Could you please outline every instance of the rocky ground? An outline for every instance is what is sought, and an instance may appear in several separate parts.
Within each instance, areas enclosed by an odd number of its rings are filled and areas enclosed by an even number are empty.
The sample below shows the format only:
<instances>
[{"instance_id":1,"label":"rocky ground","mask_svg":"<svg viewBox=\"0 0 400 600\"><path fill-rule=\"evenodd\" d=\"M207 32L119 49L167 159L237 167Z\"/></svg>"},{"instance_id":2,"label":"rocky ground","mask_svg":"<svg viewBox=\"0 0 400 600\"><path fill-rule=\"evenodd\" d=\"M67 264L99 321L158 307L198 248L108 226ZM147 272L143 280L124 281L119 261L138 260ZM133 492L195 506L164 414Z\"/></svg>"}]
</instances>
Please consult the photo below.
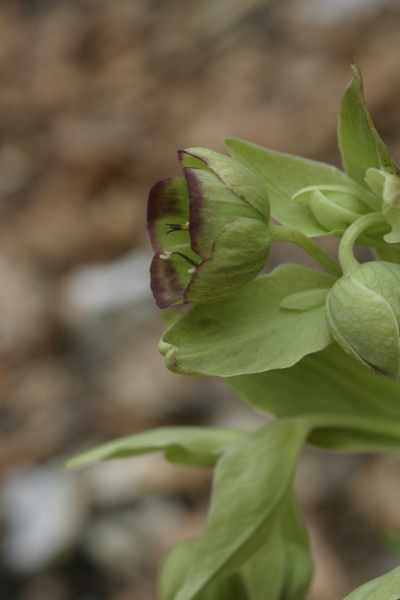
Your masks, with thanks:
<instances>
[{"instance_id":1,"label":"rocky ground","mask_svg":"<svg viewBox=\"0 0 400 600\"><path fill-rule=\"evenodd\" d=\"M223 136L239 136L252 142L340 165L335 136L337 108L350 75L349 60L358 61L364 72L367 101L377 126L395 156L400 160L400 47L398 41L400 10L397 3L383 0L343 2L336 0L203 0L197 4L177 0L5 0L0 3L0 473L0 526L3 539L0 570L1 600L155 600L156 569L170 545L201 532L208 501L211 472L170 466L156 456L105 464L79 473L63 473L61 464L71 454L105 440L165 424L244 424L251 430L263 422L216 381L179 378L167 371L155 347L163 326L148 290L148 267L151 256L144 223L147 190L158 179L178 172L176 149L204 145L221 151ZM339 600L356 586L400 563L400 462L395 457L335 456L306 449L298 471L298 490L309 529L317 565L311 600ZM284 243L271 254L270 269L282 260L311 261Z\"/></svg>"}]
</instances>

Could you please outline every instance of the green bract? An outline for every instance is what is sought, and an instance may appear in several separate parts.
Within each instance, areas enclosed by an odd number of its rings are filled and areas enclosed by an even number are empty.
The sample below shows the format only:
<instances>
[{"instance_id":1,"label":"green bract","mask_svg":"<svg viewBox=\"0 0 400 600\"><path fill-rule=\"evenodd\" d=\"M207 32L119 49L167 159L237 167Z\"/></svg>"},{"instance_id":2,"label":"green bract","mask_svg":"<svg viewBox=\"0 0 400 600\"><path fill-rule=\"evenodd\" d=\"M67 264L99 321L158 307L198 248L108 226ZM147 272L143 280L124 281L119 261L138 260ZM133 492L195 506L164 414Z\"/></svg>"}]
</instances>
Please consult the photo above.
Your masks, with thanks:
<instances>
[{"instance_id":1,"label":"green bract","mask_svg":"<svg viewBox=\"0 0 400 600\"><path fill-rule=\"evenodd\" d=\"M366 174L366 181L371 189L379 196L383 199L382 213L393 230L384 236L385 241L391 243L396 243L400 242L400 177L391 173L376 169L370 167Z\"/></svg>"},{"instance_id":2,"label":"green bract","mask_svg":"<svg viewBox=\"0 0 400 600\"><path fill-rule=\"evenodd\" d=\"M326 185L324 186L309 186L300 190L293 196L292 200L309 207L310 211L318 222L327 232L344 230L362 215L371 212L371 200L362 188L357 189L355 186L333 185Z\"/></svg>"},{"instance_id":3,"label":"green bract","mask_svg":"<svg viewBox=\"0 0 400 600\"><path fill-rule=\"evenodd\" d=\"M328 320L334 337L341 347L367 367L392 379L398 380L400 373L400 351L399 334L400 312L400 266L386 262L370 262L359 266L349 275L338 280L332 288L327 298L326 308Z\"/></svg>"},{"instance_id":4,"label":"green bract","mask_svg":"<svg viewBox=\"0 0 400 600\"><path fill-rule=\"evenodd\" d=\"M242 289L253 280L264 266L268 257L271 241L268 225L270 214L268 195L260 180L245 167L230 158L206 149L196 148L179 152L184 178L171 178L158 182L150 192L148 206L148 227L153 247L156 253L151 266L151 286L159 308L179 303L207 303L224 298Z\"/></svg>"}]
</instances>

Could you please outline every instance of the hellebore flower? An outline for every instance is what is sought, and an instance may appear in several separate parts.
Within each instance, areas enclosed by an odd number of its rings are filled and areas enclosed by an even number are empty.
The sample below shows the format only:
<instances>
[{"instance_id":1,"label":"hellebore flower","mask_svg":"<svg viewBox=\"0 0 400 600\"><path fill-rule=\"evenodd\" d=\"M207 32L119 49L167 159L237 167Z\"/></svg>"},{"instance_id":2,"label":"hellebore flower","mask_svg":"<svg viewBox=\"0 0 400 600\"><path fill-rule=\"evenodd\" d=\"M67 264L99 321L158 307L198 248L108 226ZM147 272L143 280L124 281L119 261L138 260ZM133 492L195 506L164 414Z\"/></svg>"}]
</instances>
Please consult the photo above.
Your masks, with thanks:
<instances>
[{"instance_id":1,"label":"hellebore flower","mask_svg":"<svg viewBox=\"0 0 400 600\"><path fill-rule=\"evenodd\" d=\"M204 303L216 301L236 293L254 280L267 261L272 239L268 227L270 213L268 195L261 181L245 167L228 157L207 149L195 148L179 152L184 177L170 178L158 182L150 191L148 205L148 228L152 244L156 253L151 264L151 287L159 308L180 303Z\"/></svg>"},{"instance_id":2,"label":"hellebore flower","mask_svg":"<svg viewBox=\"0 0 400 600\"><path fill-rule=\"evenodd\" d=\"M376 261L365 263L356 268L352 273L339 279L332 288L327 298L326 307L328 321L335 339L342 348L363 364L374 371L391 379L398 380L400 373L400 344L399 337L400 315L400 266L392 263Z\"/></svg>"}]
</instances>

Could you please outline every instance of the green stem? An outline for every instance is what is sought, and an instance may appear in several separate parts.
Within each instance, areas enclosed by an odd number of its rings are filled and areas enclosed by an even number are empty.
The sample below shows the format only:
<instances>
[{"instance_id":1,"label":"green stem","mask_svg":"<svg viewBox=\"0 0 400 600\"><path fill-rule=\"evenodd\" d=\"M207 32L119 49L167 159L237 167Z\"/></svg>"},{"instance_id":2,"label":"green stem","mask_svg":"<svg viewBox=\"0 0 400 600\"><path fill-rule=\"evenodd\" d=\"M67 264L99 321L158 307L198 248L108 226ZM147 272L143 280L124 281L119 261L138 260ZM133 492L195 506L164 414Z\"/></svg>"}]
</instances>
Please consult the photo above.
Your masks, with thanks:
<instances>
[{"instance_id":1,"label":"green stem","mask_svg":"<svg viewBox=\"0 0 400 600\"><path fill-rule=\"evenodd\" d=\"M342 273L341 268L312 240L302 233L297 230L283 226L281 226L270 224L269 227L272 238L272 241L285 241L293 243L299 246L314 258L318 262L330 272L337 277L341 277Z\"/></svg>"},{"instance_id":2,"label":"green stem","mask_svg":"<svg viewBox=\"0 0 400 600\"><path fill-rule=\"evenodd\" d=\"M345 276L351 275L350 274L361 265L356 259L353 252L353 247L358 237L366 230L375 225L386 223L386 220L381 213L368 213L355 221L344 233L339 246L339 261Z\"/></svg>"}]
</instances>

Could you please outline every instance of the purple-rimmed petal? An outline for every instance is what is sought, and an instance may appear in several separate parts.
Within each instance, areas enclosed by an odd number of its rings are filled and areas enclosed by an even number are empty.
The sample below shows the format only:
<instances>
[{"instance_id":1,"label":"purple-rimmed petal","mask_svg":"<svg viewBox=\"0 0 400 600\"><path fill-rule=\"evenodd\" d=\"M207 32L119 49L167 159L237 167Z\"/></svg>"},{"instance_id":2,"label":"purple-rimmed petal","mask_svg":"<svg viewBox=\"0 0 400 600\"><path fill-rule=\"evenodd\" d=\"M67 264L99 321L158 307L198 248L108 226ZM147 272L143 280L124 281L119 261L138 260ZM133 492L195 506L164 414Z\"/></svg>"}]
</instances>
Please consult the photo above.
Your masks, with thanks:
<instances>
[{"instance_id":1,"label":"purple-rimmed petal","mask_svg":"<svg viewBox=\"0 0 400 600\"><path fill-rule=\"evenodd\" d=\"M266 224L254 219L238 218L227 225L216 239L211 257L203 261L197 269L184 294L184 303L206 303L216 301L232 295L245 287L254 280L266 263L271 245L271 238Z\"/></svg>"},{"instance_id":2,"label":"purple-rimmed petal","mask_svg":"<svg viewBox=\"0 0 400 600\"><path fill-rule=\"evenodd\" d=\"M158 252L154 257L150 267L151 281L151 288L157 304L158 308L166 308L172 304L182 303L185 290L191 279L195 270L194 263L198 264L198 256L196 262L194 259L195 255L189 249L185 254L162 252Z\"/></svg>"},{"instance_id":3,"label":"purple-rimmed petal","mask_svg":"<svg viewBox=\"0 0 400 600\"><path fill-rule=\"evenodd\" d=\"M185 167L184 172L190 196L190 237L192 250L203 258L210 258L214 242L226 225L237 218L243 218L252 219L265 225L262 215L249 204L243 201L224 184L220 178L216 176L214 172L207 168L201 169ZM241 245L241 240L237 239L237 244Z\"/></svg>"},{"instance_id":4,"label":"purple-rimmed petal","mask_svg":"<svg viewBox=\"0 0 400 600\"><path fill-rule=\"evenodd\" d=\"M239 198L243 201L249 204L263 216L265 221L268 221L270 216L270 208L268 195L266 189L261 181L248 168L231 158L211 150L202 148L190 148L178 153L182 167L197 168L208 168Z\"/></svg>"},{"instance_id":5,"label":"purple-rimmed petal","mask_svg":"<svg viewBox=\"0 0 400 600\"><path fill-rule=\"evenodd\" d=\"M160 181L153 186L149 194L147 216L148 229L153 249L157 252L163 250L167 250L172 251L175 247L185 245L189 246L189 232L184 230L178 230L168 234L171 229L168 224L185 225L189 220L189 199L186 181L183 177L172 177Z\"/></svg>"}]
</instances>

